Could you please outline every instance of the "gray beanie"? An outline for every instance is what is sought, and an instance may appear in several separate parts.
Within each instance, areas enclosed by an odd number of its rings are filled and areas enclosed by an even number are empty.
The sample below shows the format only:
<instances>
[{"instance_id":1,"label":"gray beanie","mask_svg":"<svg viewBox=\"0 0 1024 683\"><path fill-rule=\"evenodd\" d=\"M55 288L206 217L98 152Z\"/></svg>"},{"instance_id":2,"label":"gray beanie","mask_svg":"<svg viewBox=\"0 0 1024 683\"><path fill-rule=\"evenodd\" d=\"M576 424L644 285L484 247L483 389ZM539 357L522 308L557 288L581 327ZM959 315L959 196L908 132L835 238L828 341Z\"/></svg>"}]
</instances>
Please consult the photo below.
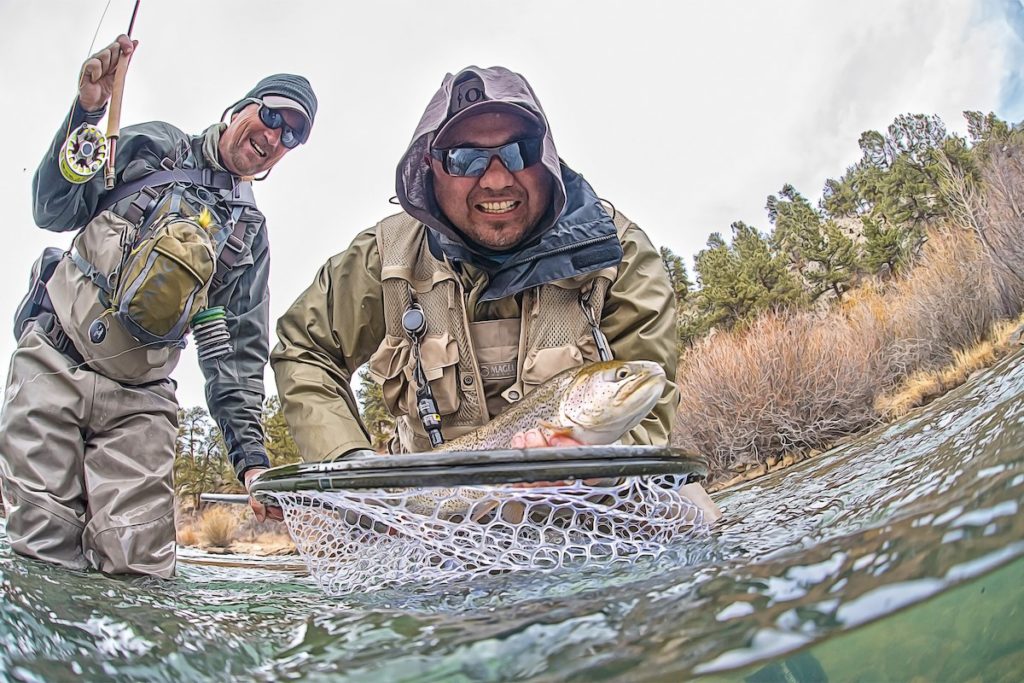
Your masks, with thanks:
<instances>
[{"instance_id":1,"label":"gray beanie","mask_svg":"<svg viewBox=\"0 0 1024 683\"><path fill-rule=\"evenodd\" d=\"M304 115L309 124L307 131L311 128L316 114L318 102L316 97L308 80L304 77L292 74L275 74L264 78L241 99L229 108L232 114L247 106L246 100L257 99L262 99L269 96L283 97L301 106L295 109Z\"/></svg>"}]
</instances>

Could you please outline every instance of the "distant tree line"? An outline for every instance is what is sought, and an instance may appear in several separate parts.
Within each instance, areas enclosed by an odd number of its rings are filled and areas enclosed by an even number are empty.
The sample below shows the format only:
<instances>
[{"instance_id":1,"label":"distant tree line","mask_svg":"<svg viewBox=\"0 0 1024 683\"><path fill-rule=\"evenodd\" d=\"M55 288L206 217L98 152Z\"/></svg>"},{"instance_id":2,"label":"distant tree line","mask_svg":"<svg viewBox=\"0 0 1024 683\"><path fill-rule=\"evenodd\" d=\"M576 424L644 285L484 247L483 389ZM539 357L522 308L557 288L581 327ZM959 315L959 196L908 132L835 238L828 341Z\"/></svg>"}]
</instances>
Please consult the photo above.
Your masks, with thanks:
<instances>
[{"instance_id":1,"label":"distant tree line","mask_svg":"<svg viewBox=\"0 0 1024 683\"><path fill-rule=\"evenodd\" d=\"M206 492L242 492L241 488L226 456L227 449L220 431L203 407L195 407L178 411L179 426L175 450L175 491L179 498L189 499L193 507L198 507L200 494ZM272 395L265 400L261 415L267 451L272 467L301 461L302 457L285 421L279 398ZM394 430L394 421L384 405L381 387L366 375L365 370L360 375L360 382L356 391L361 410L361 416L374 448L381 451Z\"/></svg>"},{"instance_id":2,"label":"distant tree line","mask_svg":"<svg viewBox=\"0 0 1024 683\"><path fill-rule=\"evenodd\" d=\"M765 200L769 229L766 233L739 220L731 225L728 239L719 232L711 233L704 248L695 256L696 281L690 281L684 261L667 248L661 247L662 258L675 289L680 343L687 345L714 330L729 330L748 324L762 312L808 308L843 299L845 293L866 277L888 279L906 270L922 250L928 227L952 217L947 180L951 174L976 182L988 148L1011 135L1011 127L995 115L965 111L968 130L967 138L949 133L938 116L899 115L885 132L867 131L860 138L861 158L838 179L828 179L817 207L789 183Z\"/></svg>"}]
</instances>

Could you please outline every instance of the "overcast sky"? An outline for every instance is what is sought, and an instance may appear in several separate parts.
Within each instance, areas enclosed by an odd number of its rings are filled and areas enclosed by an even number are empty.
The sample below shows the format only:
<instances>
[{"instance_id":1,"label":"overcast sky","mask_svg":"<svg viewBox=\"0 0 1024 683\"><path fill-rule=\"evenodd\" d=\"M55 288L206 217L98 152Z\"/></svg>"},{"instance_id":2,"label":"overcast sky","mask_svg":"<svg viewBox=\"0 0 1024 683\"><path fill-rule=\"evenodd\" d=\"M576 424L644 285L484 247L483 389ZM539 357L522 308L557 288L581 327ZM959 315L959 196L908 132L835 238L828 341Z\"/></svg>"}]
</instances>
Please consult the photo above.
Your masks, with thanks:
<instances>
[{"instance_id":1,"label":"overcast sky","mask_svg":"<svg viewBox=\"0 0 1024 683\"><path fill-rule=\"evenodd\" d=\"M901 0L730 2L553 0L324 3L202 0L143 0L133 36L141 42L128 75L121 125L165 119L188 132L200 132L264 75L288 70L309 77L321 104L310 142L289 154L255 192L269 224L272 248L271 311L275 320L311 281L317 268L356 234L393 212L394 169L426 105L445 74L472 65L504 65L527 76L547 112L559 154L607 199L647 230L653 241L689 258L704 245L709 234L741 219L766 231L765 198L788 182L816 201L826 178L839 176L860 157L856 142L864 130L882 130L900 113L939 114L952 131L965 132L961 110L986 110L1014 123L1024 117L1021 0ZM75 96L77 75L99 24L96 50L127 28L134 0L113 0L101 25L106 0L0 0L1 129L0 205L4 206L6 243L0 253L0 322L9 321L26 287L30 263L45 246L68 246L72 235L37 230L32 221L30 187L34 170ZM202 379L190 346L175 373L183 406L203 404ZM0 327L0 355L4 369L15 345L9 322ZM276 391L268 368L268 394Z\"/></svg>"}]
</instances>

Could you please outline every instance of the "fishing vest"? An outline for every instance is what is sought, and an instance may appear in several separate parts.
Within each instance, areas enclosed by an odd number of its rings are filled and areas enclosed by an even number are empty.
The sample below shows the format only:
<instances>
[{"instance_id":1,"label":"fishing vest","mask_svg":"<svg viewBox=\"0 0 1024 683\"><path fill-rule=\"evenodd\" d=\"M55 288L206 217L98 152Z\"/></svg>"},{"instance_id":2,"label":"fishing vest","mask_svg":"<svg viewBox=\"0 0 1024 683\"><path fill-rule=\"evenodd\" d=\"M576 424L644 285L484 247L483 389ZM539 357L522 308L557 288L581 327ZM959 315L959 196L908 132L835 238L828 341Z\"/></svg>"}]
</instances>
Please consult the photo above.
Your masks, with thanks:
<instances>
[{"instance_id":1,"label":"fishing vest","mask_svg":"<svg viewBox=\"0 0 1024 683\"><path fill-rule=\"evenodd\" d=\"M493 416L487 407L479 354L473 343L464 287L448 261L436 258L428 247L426 227L405 213L387 218L376 227L376 238L382 264L381 275L386 336L368 362L369 376L381 386L386 407L396 419L396 433L388 447L391 452L429 452L431 444L417 413L416 387L412 379L416 361L411 340L402 328L402 317L414 300L424 311L426 330L420 342L421 363L441 415L443 437L448 441L487 423ZM600 359L583 305L587 305L596 321L600 321L607 291L617 275L617 268L606 268L523 291L520 311L518 353L504 360L516 369L511 384L500 395L510 406L561 371ZM614 219L620 240L630 222L620 214Z\"/></svg>"},{"instance_id":2,"label":"fishing vest","mask_svg":"<svg viewBox=\"0 0 1024 683\"><path fill-rule=\"evenodd\" d=\"M116 381L127 384L143 384L166 379L177 364L184 343L143 343L111 314L110 295L116 275L136 248L139 229L168 194L185 185L184 195L191 206L207 207L219 227L212 235L211 245L216 258L215 271L208 285L210 292L220 286L231 267L252 263L251 245L264 219L255 204L250 183L238 181L226 173L216 173L208 169L174 169L154 172L134 182L121 184L105 197L100 211L75 237L68 251L45 286L54 310L67 337L90 368ZM133 195L133 201L118 211L114 207ZM97 334L97 320L103 323L102 335Z\"/></svg>"}]
</instances>

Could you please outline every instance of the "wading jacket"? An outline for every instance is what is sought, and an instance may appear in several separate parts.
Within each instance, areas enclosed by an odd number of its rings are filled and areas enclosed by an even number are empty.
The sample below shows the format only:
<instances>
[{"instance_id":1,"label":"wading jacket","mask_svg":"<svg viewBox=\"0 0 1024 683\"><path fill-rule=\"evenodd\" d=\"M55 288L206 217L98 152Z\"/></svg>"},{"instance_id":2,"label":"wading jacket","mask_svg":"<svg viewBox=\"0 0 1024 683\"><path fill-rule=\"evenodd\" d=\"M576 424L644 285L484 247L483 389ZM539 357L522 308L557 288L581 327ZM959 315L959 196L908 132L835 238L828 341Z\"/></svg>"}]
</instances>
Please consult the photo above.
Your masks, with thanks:
<instances>
[{"instance_id":1,"label":"wading jacket","mask_svg":"<svg viewBox=\"0 0 1024 683\"><path fill-rule=\"evenodd\" d=\"M579 302L579 294L589 294L598 278L609 278L603 303L596 301L601 327L616 358L650 360L660 363L672 378L678 361L673 298L659 253L639 227L618 214L614 225L607 214L601 230L621 247L622 259L614 266L572 275L517 292L494 296L491 277L470 260L458 261L438 246L436 235L406 214L398 214L359 234L346 251L328 260L314 281L277 322L278 342L271 359L286 418L303 457L313 461L333 458L369 444L351 385L352 374L367 361L371 380L381 383L388 410L397 417L398 439L390 446L393 451L430 450L415 410L412 341L399 328L405 305L400 293L411 286L425 312L428 329L421 347L424 369L439 407L446 441L484 423L561 370L598 360L597 350ZM672 382L651 415L625 437L623 443L667 444L679 394ZM421 254L415 261L405 258L411 249ZM395 250L394 255L380 252L382 243Z\"/></svg>"},{"instance_id":2,"label":"wading jacket","mask_svg":"<svg viewBox=\"0 0 1024 683\"><path fill-rule=\"evenodd\" d=\"M61 175L57 161L68 132L84 122L97 123L104 112L86 113L77 103L59 130L33 179L34 216L38 227L57 232L80 231L46 286L59 321L89 368L124 384L138 385L167 379L179 360L180 350L174 347L142 348L115 325L100 343L90 339L87 322L103 309L98 288L86 278L70 257L70 251L87 252L87 261L105 270L122 256L121 235L129 209L140 193L130 194L104 210L106 193L102 171L84 184L72 184ZM268 466L260 417L264 395L263 373L269 356L269 246L264 218L254 204L235 212L235 219L244 223L244 234L237 232L229 241L232 210L227 198L239 194L240 179L233 177L235 189L199 188L190 183L185 195L188 200L209 207L221 229L213 236L219 251L226 244L236 252L232 267L219 274L210 289L208 306L225 306L232 354L199 362L206 379L205 391L210 412L222 431L234 469L239 476L249 467ZM209 169L231 177L219 162L217 147L224 124L213 125L201 135L189 136L167 123L153 122L123 128L117 146L117 185L135 181L167 168Z\"/></svg>"}]
</instances>

